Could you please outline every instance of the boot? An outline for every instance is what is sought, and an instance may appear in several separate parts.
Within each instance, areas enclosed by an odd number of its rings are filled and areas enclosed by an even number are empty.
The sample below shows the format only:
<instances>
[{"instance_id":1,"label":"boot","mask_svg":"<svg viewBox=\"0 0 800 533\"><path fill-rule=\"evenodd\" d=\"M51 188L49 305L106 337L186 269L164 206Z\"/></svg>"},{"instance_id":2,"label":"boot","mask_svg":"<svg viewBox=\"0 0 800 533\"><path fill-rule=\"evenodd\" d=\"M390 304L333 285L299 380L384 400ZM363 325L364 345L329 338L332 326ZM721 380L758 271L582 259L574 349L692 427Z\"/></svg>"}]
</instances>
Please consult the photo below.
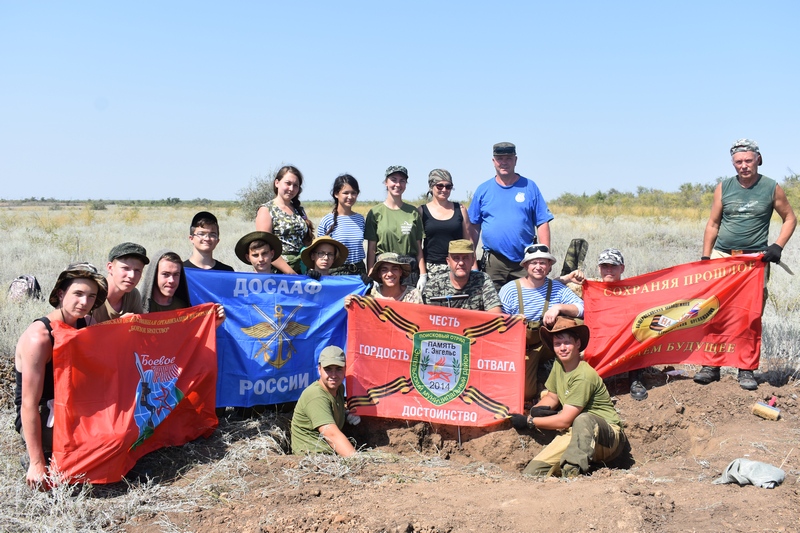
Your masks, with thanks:
<instances>
[{"instance_id":1,"label":"boot","mask_svg":"<svg viewBox=\"0 0 800 533\"><path fill-rule=\"evenodd\" d=\"M708 384L714 381L720 381L720 367L708 366L703 366L700 371L696 372L693 379L696 383L703 384Z\"/></svg>"},{"instance_id":2,"label":"boot","mask_svg":"<svg viewBox=\"0 0 800 533\"><path fill-rule=\"evenodd\" d=\"M758 384L755 379L753 371L747 370L739 369L738 374L738 380L740 387L746 390L757 390Z\"/></svg>"}]
</instances>

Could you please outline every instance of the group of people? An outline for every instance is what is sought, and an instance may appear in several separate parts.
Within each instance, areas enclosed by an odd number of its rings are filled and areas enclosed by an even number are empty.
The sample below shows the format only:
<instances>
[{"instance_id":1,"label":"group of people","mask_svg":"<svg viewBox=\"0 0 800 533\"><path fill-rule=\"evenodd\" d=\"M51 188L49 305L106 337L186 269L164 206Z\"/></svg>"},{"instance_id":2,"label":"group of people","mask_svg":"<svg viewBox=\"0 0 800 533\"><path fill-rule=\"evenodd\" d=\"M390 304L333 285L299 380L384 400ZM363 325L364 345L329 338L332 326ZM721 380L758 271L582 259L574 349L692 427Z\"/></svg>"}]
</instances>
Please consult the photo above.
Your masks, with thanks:
<instances>
[{"instance_id":1,"label":"group of people","mask_svg":"<svg viewBox=\"0 0 800 533\"><path fill-rule=\"evenodd\" d=\"M495 176L478 187L468 208L450 200L454 177L444 169L431 170L428 179L429 202L417 208L402 201L409 175L405 166L391 165L385 172L386 199L364 217L352 210L359 193L358 181L348 173L337 177L332 188L333 208L314 229L299 200L304 178L296 167L286 166L279 170L273 181L274 199L258 208L255 230L237 240L235 256L261 274L277 273L307 275L315 279L332 275L357 275L371 287L369 294L375 298L526 316L525 400L533 405L529 415L511 415L514 427L554 429L563 433L533 459L525 472L537 475L575 475L587 471L592 462L611 460L621 452L626 436L601 378L579 355L589 343L589 330L580 320L585 312L579 289L585 275L578 270L556 279L549 277L556 260L550 251L550 221L554 218L535 183L516 172L516 146L505 142L493 145ZM194 249L186 261L167 249L156 254L139 292L136 288L150 260L142 246L128 242L115 246L109 254L105 278L89 263L72 264L59 276L49 300L55 310L31 324L20 339L15 352L17 428L26 443L29 460L27 479L32 486L42 479L51 449L53 387L51 322L56 319L77 328L132 314L171 310L190 306L184 268L235 270L212 257L219 240L219 223L214 215L203 210L191 220L189 237ZM757 143L742 138L730 149L737 175L718 184L704 238L702 259L740 253L764 252L763 261L779 262L782 250L794 231L796 218L779 184L757 173L762 160ZM318 355L320 379L302 393L292 419L292 446L295 453L326 451L350 456L356 450L342 432L346 418L343 387L345 355L341 347L329 346ZM625 265L621 251L609 248L600 254L598 265L602 282L620 281ZM777 242L768 245L769 220L774 209L783 220ZM648 397L639 371L631 375L631 394L637 401ZM719 379L719 367L704 366L694 379L703 384ZM751 369L739 370L739 383L746 389L758 388ZM483 245L481 270L475 252L479 238ZM225 309L217 304L217 326L225 320Z\"/></svg>"}]
</instances>

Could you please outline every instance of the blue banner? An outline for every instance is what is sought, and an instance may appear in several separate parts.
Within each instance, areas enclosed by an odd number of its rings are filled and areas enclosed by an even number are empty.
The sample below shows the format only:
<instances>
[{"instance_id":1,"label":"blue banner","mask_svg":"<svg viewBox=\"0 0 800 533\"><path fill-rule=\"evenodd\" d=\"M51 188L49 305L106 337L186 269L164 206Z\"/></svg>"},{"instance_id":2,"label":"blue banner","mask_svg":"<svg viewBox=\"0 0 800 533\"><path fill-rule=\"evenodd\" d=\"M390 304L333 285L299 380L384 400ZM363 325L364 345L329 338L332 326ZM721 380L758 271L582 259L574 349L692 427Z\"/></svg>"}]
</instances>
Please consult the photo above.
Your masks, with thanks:
<instances>
[{"instance_id":1,"label":"blue banner","mask_svg":"<svg viewBox=\"0 0 800 533\"><path fill-rule=\"evenodd\" d=\"M346 346L346 312L343 305L344 297L349 294L364 295L366 287L358 276L325 276L319 282L305 276L258 274L254 273L205 270L191 268L185 270L192 305L208 302L221 303L225 308L227 319L217 331L218 376L217 383L217 406L247 407L296 401L304 389L319 377L316 367L319 352L327 345Z\"/></svg>"}]
</instances>

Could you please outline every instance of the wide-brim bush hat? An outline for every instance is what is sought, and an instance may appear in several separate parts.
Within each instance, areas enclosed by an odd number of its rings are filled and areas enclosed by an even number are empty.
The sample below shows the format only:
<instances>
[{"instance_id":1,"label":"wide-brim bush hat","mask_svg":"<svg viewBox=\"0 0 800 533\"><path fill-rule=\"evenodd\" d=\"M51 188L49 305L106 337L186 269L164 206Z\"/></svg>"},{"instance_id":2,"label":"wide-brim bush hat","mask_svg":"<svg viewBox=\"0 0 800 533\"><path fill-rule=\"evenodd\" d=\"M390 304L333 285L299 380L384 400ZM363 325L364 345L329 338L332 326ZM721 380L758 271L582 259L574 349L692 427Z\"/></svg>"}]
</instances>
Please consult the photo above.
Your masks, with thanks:
<instances>
[{"instance_id":1,"label":"wide-brim bush hat","mask_svg":"<svg viewBox=\"0 0 800 533\"><path fill-rule=\"evenodd\" d=\"M557 334L562 332L571 331L578 336L580 344L579 350L583 351L587 348L590 337L590 330L586 325L578 323L574 318L558 316L555 322L551 328L540 327L540 336L544 344L553 352L553 337Z\"/></svg>"},{"instance_id":2,"label":"wide-brim bush hat","mask_svg":"<svg viewBox=\"0 0 800 533\"><path fill-rule=\"evenodd\" d=\"M274 252L272 259L273 261L282 255L282 243L276 236L271 233L262 231L253 231L240 238L235 247L235 255L244 263L250 265L249 256L249 247L252 242L257 240L261 240L266 242Z\"/></svg>"},{"instance_id":3,"label":"wide-brim bush hat","mask_svg":"<svg viewBox=\"0 0 800 533\"><path fill-rule=\"evenodd\" d=\"M551 261L551 264L555 264L557 261L556 257L551 254L548 246L543 244L532 244L525 247L524 252L524 257L519 265L524 266L530 261L534 259L547 259Z\"/></svg>"},{"instance_id":4,"label":"wide-brim bush hat","mask_svg":"<svg viewBox=\"0 0 800 533\"><path fill-rule=\"evenodd\" d=\"M390 252L382 253L376 258L376 262L370 271L369 277L379 283L383 283L380 277L380 270L383 264L392 264L401 267L402 273L401 280L409 276L411 272L411 265L407 262L401 260L398 254Z\"/></svg>"},{"instance_id":5,"label":"wide-brim bush hat","mask_svg":"<svg viewBox=\"0 0 800 533\"><path fill-rule=\"evenodd\" d=\"M320 244L328 244L333 245L337 252L332 265L330 268L335 268L344 264L348 256L349 251L345 245L330 236L326 235L315 238L312 242L311 245L303 249L301 253L301 259L307 268L311 269L315 268L311 255Z\"/></svg>"},{"instance_id":6,"label":"wide-brim bush hat","mask_svg":"<svg viewBox=\"0 0 800 533\"><path fill-rule=\"evenodd\" d=\"M93 280L98 286L98 293L92 308L93 310L103 305L107 297L108 291L108 285L106 279L98 273L97 268L87 262L69 264L66 269L60 273L47 301L56 309L59 305L58 291L62 289L65 281L80 278Z\"/></svg>"}]
</instances>

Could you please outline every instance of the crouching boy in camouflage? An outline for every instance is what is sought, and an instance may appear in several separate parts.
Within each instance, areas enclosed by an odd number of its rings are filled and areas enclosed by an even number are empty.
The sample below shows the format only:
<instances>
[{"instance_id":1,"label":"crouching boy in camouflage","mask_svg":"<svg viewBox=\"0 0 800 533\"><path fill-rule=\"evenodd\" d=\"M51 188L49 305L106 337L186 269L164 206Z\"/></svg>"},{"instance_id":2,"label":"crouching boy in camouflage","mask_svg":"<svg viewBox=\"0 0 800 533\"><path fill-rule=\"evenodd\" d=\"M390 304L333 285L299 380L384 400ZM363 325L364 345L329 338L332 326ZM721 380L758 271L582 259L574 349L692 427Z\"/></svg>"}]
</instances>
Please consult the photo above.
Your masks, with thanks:
<instances>
[{"instance_id":1,"label":"crouching boy in camouflage","mask_svg":"<svg viewBox=\"0 0 800 533\"><path fill-rule=\"evenodd\" d=\"M547 393L531 410L531 416L511 414L512 424L517 428L537 428L561 431L525 468L524 473L536 476L561 475L565 477L574 477L589 470L590 464L612 460L619 456L627 439L622 430L620 420L602 380L594 369L581 359L580 352L588 346L589 330L587 326L577 324L573 318L559 317L552 328L540 328L542 340L556 355L556 362L546 382Z\"/></svg>"}]
</instances>

